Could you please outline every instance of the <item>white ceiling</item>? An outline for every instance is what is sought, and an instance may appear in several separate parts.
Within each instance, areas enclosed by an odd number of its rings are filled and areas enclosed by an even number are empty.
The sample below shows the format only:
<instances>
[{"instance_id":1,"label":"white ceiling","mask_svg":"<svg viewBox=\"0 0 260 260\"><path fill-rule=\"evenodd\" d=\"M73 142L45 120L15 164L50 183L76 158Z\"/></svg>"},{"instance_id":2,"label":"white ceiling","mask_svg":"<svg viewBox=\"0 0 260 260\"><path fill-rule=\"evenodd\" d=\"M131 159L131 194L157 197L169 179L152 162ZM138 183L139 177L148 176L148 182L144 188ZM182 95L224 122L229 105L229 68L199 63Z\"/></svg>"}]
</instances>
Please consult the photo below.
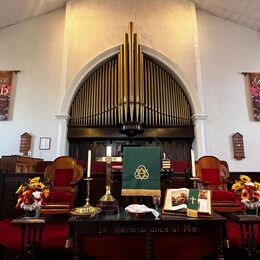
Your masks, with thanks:
<instances>
[{"instance_id":1,"label":"white ceiling","mask_svg":"<svg viewBox=\"0 0 260 260\"><path fill-rule=\"evenodd\" d=\"M246 26L256 31L260 32L260 0L189 0L195 3L197 8L203 10L221 18L232 21L239 24ZM28 20L34 17L54 10L64 6L67 0L0 0L0 29L14 24Z\"/></svg>"}]
</instances>

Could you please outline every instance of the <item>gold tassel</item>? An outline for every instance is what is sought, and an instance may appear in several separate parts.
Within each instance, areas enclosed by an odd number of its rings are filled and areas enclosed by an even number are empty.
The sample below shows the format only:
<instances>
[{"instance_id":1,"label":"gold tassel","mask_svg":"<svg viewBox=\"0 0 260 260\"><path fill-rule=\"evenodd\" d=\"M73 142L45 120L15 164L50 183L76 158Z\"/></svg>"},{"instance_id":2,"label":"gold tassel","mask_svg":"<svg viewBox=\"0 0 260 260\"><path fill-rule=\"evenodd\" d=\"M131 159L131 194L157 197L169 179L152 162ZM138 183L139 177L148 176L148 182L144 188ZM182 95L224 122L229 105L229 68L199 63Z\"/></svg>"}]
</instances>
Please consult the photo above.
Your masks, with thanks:
<instances>
[{"instance_id":1,"label":"gold tassel","mask_svg":"<svg viewBox=\"0 0 260 260\"><path fill-rule=\"evenodd\" d=\"M159 190L154 190L138 189L122 189L121 194L123 196L159 196L157 197L161 196L161 191Z\"/></svg>"}]
</instances>

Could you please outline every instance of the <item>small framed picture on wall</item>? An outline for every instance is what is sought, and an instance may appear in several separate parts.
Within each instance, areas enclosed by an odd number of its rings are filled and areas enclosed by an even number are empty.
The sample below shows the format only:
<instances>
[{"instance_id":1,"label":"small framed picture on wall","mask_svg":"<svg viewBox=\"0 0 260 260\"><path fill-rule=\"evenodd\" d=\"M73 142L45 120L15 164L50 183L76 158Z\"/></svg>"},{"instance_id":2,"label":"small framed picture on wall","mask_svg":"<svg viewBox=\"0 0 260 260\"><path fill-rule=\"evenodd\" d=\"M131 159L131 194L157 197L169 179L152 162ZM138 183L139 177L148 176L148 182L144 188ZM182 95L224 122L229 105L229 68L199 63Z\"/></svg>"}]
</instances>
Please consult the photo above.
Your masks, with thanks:
<instances>
[{"instance_id":1,"label":"small framed picture on wall","mask_svg":"<svg viewBox=\"0 0 260 260\"><path fill-rule=\"evenodd\" d=\"M51 142L51 138L49 137L40 137L39 148L41 150L50 150Z\"/></svg>"}]
</instances>

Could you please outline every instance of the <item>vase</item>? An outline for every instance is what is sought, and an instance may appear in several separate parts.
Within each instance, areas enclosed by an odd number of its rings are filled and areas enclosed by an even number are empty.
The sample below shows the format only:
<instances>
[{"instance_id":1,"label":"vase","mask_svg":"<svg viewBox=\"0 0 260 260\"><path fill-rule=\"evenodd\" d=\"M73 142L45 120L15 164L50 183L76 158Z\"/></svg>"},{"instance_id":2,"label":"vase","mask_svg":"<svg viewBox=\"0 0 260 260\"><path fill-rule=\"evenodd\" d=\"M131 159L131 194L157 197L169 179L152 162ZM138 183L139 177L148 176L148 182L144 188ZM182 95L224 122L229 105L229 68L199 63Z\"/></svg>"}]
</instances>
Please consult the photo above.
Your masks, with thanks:
<instances>
[{"instance_id":1,"label":"vase","mask_svg":"<svg viewBox=\"0 0 260 260\"><path fill-rule=\"evenodd\" d=\"M247 215L257 215L258 213L258 204L253 202L248 202L243 204L246 206L245 213Z\"/></svg>"},{"instance_id":2,"label":"vase","mask_svg":"<svg viewBox=\"0 0 260 260\"><path fill-rule=\"evenodd\" d=\"M39 218L40 216L40 208L37 208L33 210L27 210L25 211L25 215L26 217L35 218Z\"/></svg>"}]
</instances>

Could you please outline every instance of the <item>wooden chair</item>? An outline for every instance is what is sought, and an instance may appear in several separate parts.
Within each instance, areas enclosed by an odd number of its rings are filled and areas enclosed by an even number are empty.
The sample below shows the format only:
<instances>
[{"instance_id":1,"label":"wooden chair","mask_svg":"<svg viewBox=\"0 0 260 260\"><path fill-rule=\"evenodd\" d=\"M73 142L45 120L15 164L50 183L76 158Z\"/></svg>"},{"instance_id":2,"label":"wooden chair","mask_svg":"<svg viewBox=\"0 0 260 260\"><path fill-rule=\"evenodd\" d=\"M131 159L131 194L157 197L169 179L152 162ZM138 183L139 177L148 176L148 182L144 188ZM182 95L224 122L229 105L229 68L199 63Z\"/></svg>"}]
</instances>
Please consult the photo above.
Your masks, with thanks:
<instances>
[{"instance_id":1,"label":"wooden chair","mask_svg":"<svg viewBox=\"0 0 260 260\"><path fill-rule=\"evenodd\" d=\"M77 164L76 160L68 156L62 156L55 159L53 163L46 168L44 172L44 177L48 184L50 188L50 194L46 201L46 205L42 206L41 213L46 214L60 214L69 213L75 206L77 195L77 182L82 178L83 174L83 169L81 165Z\"/></svg>"},{"instance_id":2,"label":"wooden chair","mask_svg":"<svg viewBox=\"0 0 260 260\"><path fill-rule=\"evenodd\" d=\"M227 186L229 174L228 164L224 161L220 161L217 157L211 156L202 156L196 163L196 175L200 178L200 182L204 188L212 190L212 210L218 212L234 212L241 211L241 207L240 203L237 198L233 191L229 191Z\"/></svg>"}]
</instances>

